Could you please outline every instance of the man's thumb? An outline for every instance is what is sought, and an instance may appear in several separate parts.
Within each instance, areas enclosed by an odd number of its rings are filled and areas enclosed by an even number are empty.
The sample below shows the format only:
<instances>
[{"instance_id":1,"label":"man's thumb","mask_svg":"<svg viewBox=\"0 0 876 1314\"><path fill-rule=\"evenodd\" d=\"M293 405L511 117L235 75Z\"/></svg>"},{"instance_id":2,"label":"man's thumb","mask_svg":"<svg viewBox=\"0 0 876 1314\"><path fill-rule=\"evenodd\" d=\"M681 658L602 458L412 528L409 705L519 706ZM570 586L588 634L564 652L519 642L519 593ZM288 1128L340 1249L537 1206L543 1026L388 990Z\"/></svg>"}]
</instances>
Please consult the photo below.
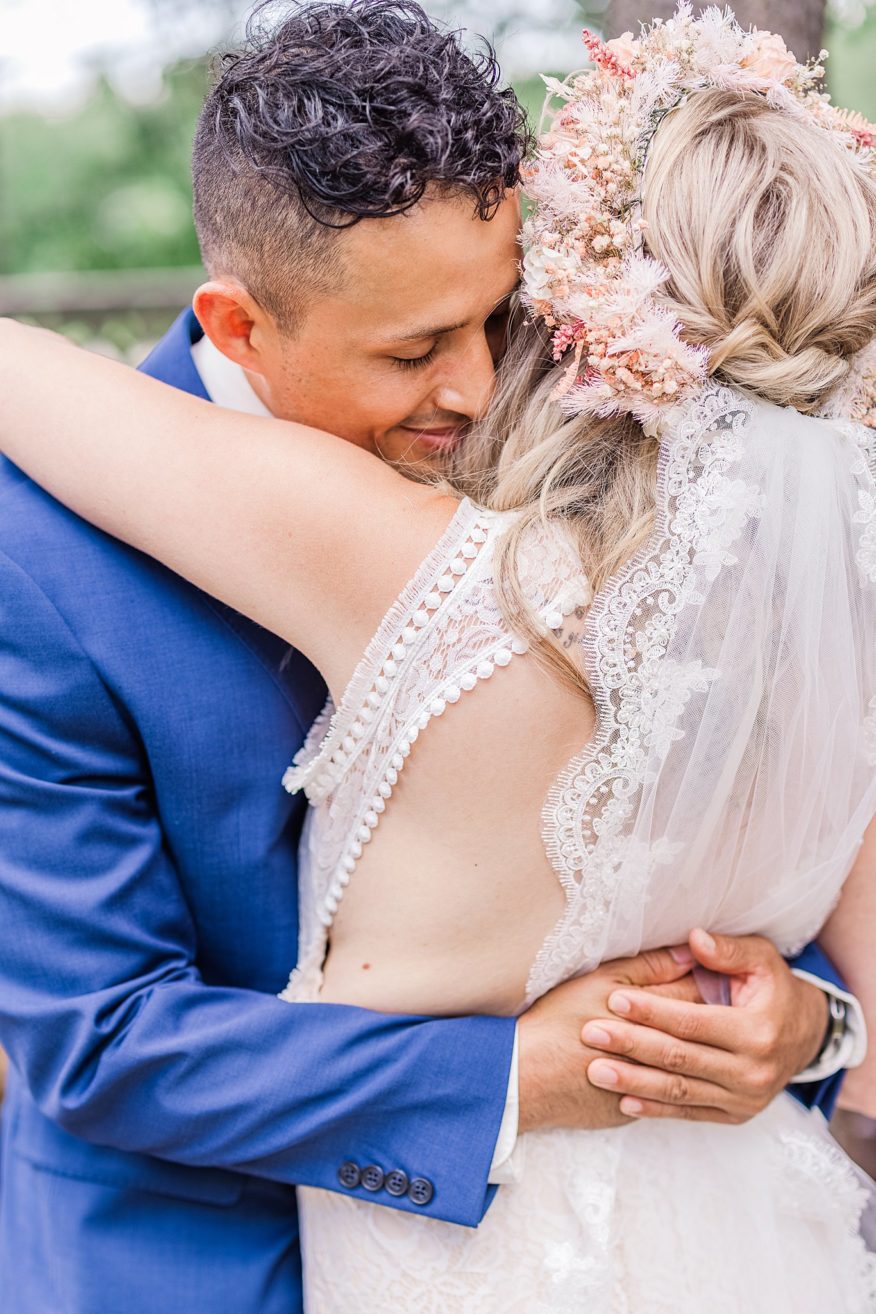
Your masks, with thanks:
<instances>
[{"instance_id":1,"label":"man's thumb","mask_svg":"<svg viewBox=\"0 0 876 1314\"><path fill-rule=\"evenodd\" d=\"M703 929L699 928L692 931L689 938L690 947L699 963L713 971L732 975L751 970L757 963L759 959L757 940L753 937L743 936L728 936L709 933Z\"/></svg>"}]
</instances>

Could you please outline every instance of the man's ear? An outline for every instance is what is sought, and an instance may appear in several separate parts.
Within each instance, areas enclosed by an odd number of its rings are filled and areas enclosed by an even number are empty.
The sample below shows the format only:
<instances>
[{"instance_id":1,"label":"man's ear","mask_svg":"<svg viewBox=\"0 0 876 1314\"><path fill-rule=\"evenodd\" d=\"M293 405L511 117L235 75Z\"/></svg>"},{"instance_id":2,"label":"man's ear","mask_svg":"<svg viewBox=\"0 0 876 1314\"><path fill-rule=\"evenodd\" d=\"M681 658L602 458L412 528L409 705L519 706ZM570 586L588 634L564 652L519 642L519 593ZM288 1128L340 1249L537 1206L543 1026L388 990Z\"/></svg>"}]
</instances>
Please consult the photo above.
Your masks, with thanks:
<instances>
[{"instance_id":1,"label":"man's ear","mask_svg":"<svg viewBox=\"0 0 876 1314\"><path fill-rule=\"evenodd\" d=\"M264 368L259 349L267 323L266 314L250 294L239 284L231 280L211 280L198 287L193 299L193 309L207 337L221 353L247 370L262 374Z\"/></svg>"}]
</instances>

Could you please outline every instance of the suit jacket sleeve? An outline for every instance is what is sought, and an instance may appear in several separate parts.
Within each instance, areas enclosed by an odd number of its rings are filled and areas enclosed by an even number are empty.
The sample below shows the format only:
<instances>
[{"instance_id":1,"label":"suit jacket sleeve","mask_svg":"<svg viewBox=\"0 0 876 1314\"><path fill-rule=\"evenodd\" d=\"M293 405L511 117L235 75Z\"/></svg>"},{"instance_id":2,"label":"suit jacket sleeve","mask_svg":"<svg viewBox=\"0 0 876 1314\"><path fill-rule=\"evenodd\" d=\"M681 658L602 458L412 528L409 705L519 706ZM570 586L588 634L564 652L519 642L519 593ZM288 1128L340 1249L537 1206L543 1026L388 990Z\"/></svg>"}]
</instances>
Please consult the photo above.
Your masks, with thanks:
<instances>
[{"instance_id":1,"label":"suit jacket sleeve","mask_svg":"<svg viewBox=\"0 0 876 1314\"><path fill-rule=\"evenodd\" d=\"M0 850L0 1039L42 1112L63 1128L94 1144L147 1154L179 1164L225 1168L283 1181L341 1190L338 1172L345 1161L397 1168L433 1183L434 1195L428 1206L353 1188L363 1198L473 1226L479 1222L492 1195L486 1181L504 1106L514 1035L514 1021L487 1017L441 1020L389 1016L331 1004L292 1005L261 993L204 983L195 965L196 933L151 798L148 769L135 727L51 603L19 567L0 555L0 806L3 822Z\"/></svg>"},{"instance_id":2,"label":"suit jacket sleeve","mask_svg":"<svg viewBox=\"0 0 876 1314\"><path fill-rule=\"evenodd\" d=\"M805 1107L819 1109L828 1120L832 1116L845 1074L842 1070L820 1081L789 1085L788 1090ZM818 943L812 943L805 948L802 953L787 962L790 968L804 971L843 990L847 988L838 971Z\"/></svg>"}]
</instances>

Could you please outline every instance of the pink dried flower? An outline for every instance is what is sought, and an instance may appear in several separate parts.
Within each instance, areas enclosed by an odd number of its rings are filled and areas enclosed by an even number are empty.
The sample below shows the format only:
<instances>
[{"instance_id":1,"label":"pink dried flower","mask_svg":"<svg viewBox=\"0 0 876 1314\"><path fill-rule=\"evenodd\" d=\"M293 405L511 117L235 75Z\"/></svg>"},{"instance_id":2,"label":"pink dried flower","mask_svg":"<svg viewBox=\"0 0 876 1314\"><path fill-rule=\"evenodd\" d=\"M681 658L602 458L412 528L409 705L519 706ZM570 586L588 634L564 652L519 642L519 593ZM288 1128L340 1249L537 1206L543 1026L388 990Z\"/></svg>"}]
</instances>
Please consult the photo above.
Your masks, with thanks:
<instances>
[{"instance_id":1,"label":"pink dried flower","mask_svg":"<svg viewBox=\"0 0 876 1314\"><path fill-rule=\"evenodd\" d=\"M558 363L570 348L584 341L586 335L584 325L580 320L572 324L566 324L557 329L553 336L552 343L553 359Z\"/></svg>"},{"instance_id":2,"label":"pink dried flower","mask_svg":"<svg viewBox=\"0 0 876 1314\"><path fill-rule=\"evenodd\" d=\"M583 41L593 62L600 68L622 78L631 79L635 77L634 71L621 62L616 53L599 36L588 29L583 29Z\"/></svg>"},{"instance_id":3,"label":"pink dried flower","mask_svg":"<svg viewBox=\"0 0 876 1314\"><path fill-rule=\"evenodd\" d=\"M864 148L871 148L876 147L876 126L869 122L860 112L856 111L838 109L833 112L838 124L846 129L854 138L858 145Z\"/></svg>"}]
</instances>

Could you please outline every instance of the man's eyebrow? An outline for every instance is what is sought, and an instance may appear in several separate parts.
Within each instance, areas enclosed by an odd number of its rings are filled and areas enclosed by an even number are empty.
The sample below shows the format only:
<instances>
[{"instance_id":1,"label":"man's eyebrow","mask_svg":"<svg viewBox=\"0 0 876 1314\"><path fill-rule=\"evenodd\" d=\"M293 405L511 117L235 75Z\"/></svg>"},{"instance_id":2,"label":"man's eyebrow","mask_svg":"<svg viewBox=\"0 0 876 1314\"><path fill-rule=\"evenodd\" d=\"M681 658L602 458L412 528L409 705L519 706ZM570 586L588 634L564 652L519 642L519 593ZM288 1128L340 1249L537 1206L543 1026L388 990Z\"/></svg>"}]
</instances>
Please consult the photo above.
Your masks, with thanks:
<instances>
[{"instance_id":1,"label":"man's eyebrow","mask_svg":"<svg viewBox=\"0 0 876 1314\"><path fill-rule=\"evenodd\" d=\"M442 336L458 330L465 327L466 320L455 324L438 327L428 327L407 333L395 335L386 341L399 342L404 342Z\"/></svg>"},{"instance_id":2,"label":"man's eyebrow","mask_svg":"<svg viewBox=\"0 0 876 1314\"><path fill-rule=\"evenodd\" d=\"M440 337L464 328L469 321L462 321L454 324L437 327L429 327L406 333L395 335L385 340L388 342L405 342ZM500 297L491 310L488 318L504 308L521 286L520 279L514 287Z\"/></svg>"}]
</instances>

